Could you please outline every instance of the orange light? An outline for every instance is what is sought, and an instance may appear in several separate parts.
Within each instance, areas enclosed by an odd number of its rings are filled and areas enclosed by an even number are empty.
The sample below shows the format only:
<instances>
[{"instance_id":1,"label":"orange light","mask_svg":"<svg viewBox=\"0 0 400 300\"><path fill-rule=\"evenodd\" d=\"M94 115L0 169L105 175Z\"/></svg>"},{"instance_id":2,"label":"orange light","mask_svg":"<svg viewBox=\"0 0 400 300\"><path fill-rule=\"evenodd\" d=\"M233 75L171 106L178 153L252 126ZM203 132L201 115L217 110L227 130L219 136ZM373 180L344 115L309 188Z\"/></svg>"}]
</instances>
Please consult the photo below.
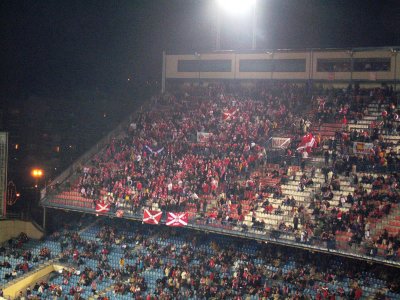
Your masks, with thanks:
<instances>
[{"instance_id":1,"label":"orange light","mask_svg":"<svg viewBox=\"0 0 400 300\"><path fill-rule=\"evenodd\" d=\"M36 178L40 178L44 175L44 171L41 169L33 169L31 173L32 177Z\"/></svg>"},{"instance_id":2,"label":"orange light","mask_svg":"<svg viewBox=\"0 0 400 300\"><path fill-rule=\"evenodd\" d=\"M18 150L19 148L19 144L15 144L15 150Z\"/></svg>"},{"instance_id":3,"label":"orange light","mask_svg":"<svg viewBox=\"0 0 400 300\"><path fill-rule=\"evenodd\" d=\"M16 197L20 197L21 194L20 193L16 193Z\"/></svg>"}]
</instances>

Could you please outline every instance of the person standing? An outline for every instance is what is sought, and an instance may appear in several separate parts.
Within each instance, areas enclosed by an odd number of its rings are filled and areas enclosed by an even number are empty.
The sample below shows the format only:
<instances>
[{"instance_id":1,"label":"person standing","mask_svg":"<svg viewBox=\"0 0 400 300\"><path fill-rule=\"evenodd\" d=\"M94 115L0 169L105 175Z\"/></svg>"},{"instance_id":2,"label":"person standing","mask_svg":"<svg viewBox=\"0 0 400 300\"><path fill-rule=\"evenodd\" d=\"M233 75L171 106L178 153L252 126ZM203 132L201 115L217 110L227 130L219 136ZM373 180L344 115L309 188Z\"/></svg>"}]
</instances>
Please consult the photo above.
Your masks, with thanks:
<instances>
[{"instance_id":1,"label":"person standing","mask_svg":"<svg viewBox=\"0 0 400 300\"><path fill-rule=\"evenodd\" d=\"M93 280L91 284L91 290L94 296L97 292L97 284L95 280Z\"/></svg>"}]
</instances>

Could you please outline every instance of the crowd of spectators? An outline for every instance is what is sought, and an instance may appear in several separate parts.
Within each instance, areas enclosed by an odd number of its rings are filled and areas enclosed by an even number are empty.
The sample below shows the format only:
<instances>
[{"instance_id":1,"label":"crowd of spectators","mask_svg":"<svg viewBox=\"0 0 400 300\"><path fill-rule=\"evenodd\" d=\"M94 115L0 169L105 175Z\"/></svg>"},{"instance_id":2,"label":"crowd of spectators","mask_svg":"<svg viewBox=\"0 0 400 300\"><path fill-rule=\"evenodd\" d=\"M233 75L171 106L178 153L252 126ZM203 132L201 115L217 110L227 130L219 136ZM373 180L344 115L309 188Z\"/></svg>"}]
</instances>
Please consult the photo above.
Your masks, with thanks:
<instances>
[{"instance_id":1,"label":"crowd of spectators","mask_svg":"<svg viewBox=\"0 0 400 300\"><path fill-rule=\"evenodd\" d=\"M72 188L78 190L83 197L93 199L93 209L98 202L110 203L112 212L122 208L130 213L141 214L143 207L151 207L167 211L189 211L193 207L196 215L208 224L242 225L247 214L252 214L253 229L265 229L265 223L256 216L257 207L262 206L267 214L285 215L277 230L294 233L295 240L309 243L315 238L326 242L329 247L335 247L335 236L338 231L351 233L348 245L372 244L374 249L366 253L376 254L376 243L369 227L371 218L380 219L388 215L398 202L399 177L396 171L400 163L393 144L383 138L383 133L396 133L398 113L395 93L389 88L374 89L318 90L312 94L303 87L286 84L259 86L255 89L233 89L223 85L211 85L206 88L191 87L158 97L154 101L152 109L142 111L136 115L125 132L111 140L105 149L92 158L91 163L82 167L77 182ZM300 139L305 133L317 131L325 121L343 123L332 138L325 139L314 132L316 143L312 155L325 157L321 171L325 177L325 184L319 187L313 180L316 175L316 168L306 168L308 151L296 151ZM309 203L296 203L295 199L283 194L281 185L296 179L296 172L291 173L290 168L292 164L298 164L303 174L298 182L298 192L317 190L310 195ZM357 175L357 171L380 172L393 172L388 178L383 178L383 184L379 189L367 192ZM372 122L368 130L348 130L348 123L356 123L368 115L369 103L377 103L383 116ZM290 136L292 141L285 153L279 157L266 149L267 142L271 136ZM355 190L347 195L341 195L337 206L331 204L336 192L341 190L343 176L348 178ZM368 154L352 153L352 145L354 141L374 142ZM398 247L398 236L392 236L394 246L384 255L395 260ZM274 207L269 200L270 194L276 199L285 199L279 207ZM281 168L272 170L268 168L268 162L279 163ZM263 178L268 177L278 181L265 184ZM198 140L198 133L206 133L205 140ZM253 173L262 170L261 178L254 178ZM287 216L284 211L287 206L292 207L291 213ZM242 230L249 230L244 224Z\"/></svg>"},{"instance_id":2,"label":"crowd of spectators","mask_svg":"<svg viewBox=\"0 0 400 300\"><path fill-rule=\"evenodd\" d=\"M32 299L50 294L59 298L73 297L78 300L84 292L88 291L100 299L106 299L111 297L97 286L106 280L112 288L113 299L119 295L130 295L136 299L360 299L364 296L370 296L376 299L385 299L387 293L398 293L400 288L398 281L398 271L394 269L389 271L387 267L362 262L355 264L347 259L329 255L319 254L268 244L261 244L242 239L194 233L190 230L138 225L117 220L113 221L107 220L91 229L94 235L65 230L51 236L52 240L62 243L67 240L59 261L69 266L60 271L58 284L51 281L36 283L32 290ZM158 274L153 284L146 275L150 272ZM368 291L368 285L377 287L372 291ZM89 265L89 261L95 261L98 266Z\"/></svg>"},{"instance_id":3,"label":"crowd of spectators","mask_svg":"<svg viewBox=\"0 0 400 300\"><path fill-rule=\"evenodd\" d=\"M251 170L265 163L266 159L265 143L272 132L292 126L294 119L291 111L298 108L301 101L306 101L303 89L289 85L279 89L261 89L257 98L262 96L264 101L257 101L248 96L227 94L222 86L217 85L209 89L201 96L191 97L187 92L183 95L170 95L160 98L156 109L141 112L132 122L122 137L113 139L106 149L92 159L92 165L83 167L77 188L84 197L109 201L114 208L127 207L133 212L137 211L147 203L156 203L160 209L184 210L187 203L196 203L199 209L208 205L201 200L203 194L217 196L223 192L230 201L234 201L238 196L228 191L235 191L236 179L249 179ZM204 132L210 135L206 141L197 140L197 132ZM297 128L293 128L294 133L298 134Z\"/></svg>"}]
</instances>

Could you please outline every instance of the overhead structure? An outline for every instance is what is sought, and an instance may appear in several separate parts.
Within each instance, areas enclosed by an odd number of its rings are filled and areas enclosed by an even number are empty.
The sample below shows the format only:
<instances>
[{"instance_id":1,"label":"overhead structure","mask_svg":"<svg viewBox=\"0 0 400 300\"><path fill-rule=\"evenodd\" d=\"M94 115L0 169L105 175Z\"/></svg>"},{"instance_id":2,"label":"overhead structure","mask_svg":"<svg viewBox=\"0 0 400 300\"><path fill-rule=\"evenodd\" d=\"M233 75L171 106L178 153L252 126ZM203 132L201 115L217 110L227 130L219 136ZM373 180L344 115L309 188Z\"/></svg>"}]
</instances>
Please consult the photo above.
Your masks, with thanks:
<instances>
[{"instance_id":1,"label":"overhead structure","mask_svg":"<svg viewBox=\"0 0 400 300\"><path fill-rule=\"evenodd\" d=\"M331 86L346 87L350 84L360 84L371 87L379 86L383 84L392 85L397 91L397 83L400 78L400 61L397 57L400 47L393 47L337 49L296 49L244 51L224 51L188 54L170 54L164 55L164 70L166 83L178 80L186 80L202 83L215 80L270 80L295 81L305 83L319 83Z\"/></svg>"}]
</instances>

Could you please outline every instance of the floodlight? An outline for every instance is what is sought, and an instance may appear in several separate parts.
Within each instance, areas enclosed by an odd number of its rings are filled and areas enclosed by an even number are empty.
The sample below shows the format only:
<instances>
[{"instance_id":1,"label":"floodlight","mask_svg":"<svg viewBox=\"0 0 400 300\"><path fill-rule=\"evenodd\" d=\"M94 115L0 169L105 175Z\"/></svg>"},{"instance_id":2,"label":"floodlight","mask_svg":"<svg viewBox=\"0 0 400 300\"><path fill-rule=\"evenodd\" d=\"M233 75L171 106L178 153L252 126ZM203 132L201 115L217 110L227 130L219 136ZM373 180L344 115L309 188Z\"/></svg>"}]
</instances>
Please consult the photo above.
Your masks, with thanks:
<instances>
[{"instance_id":1,"label":"floodlight","mask_svg":"<svg viewBox=\"0 0 400 300\"><path fill-rule=\"evenodd\" d=\"M218 5L224 10L227 12L231 14L241 14L247 11L253 7L254 7L255 1L257 0L217 0Z\"/></svg>"}]
</instances>

